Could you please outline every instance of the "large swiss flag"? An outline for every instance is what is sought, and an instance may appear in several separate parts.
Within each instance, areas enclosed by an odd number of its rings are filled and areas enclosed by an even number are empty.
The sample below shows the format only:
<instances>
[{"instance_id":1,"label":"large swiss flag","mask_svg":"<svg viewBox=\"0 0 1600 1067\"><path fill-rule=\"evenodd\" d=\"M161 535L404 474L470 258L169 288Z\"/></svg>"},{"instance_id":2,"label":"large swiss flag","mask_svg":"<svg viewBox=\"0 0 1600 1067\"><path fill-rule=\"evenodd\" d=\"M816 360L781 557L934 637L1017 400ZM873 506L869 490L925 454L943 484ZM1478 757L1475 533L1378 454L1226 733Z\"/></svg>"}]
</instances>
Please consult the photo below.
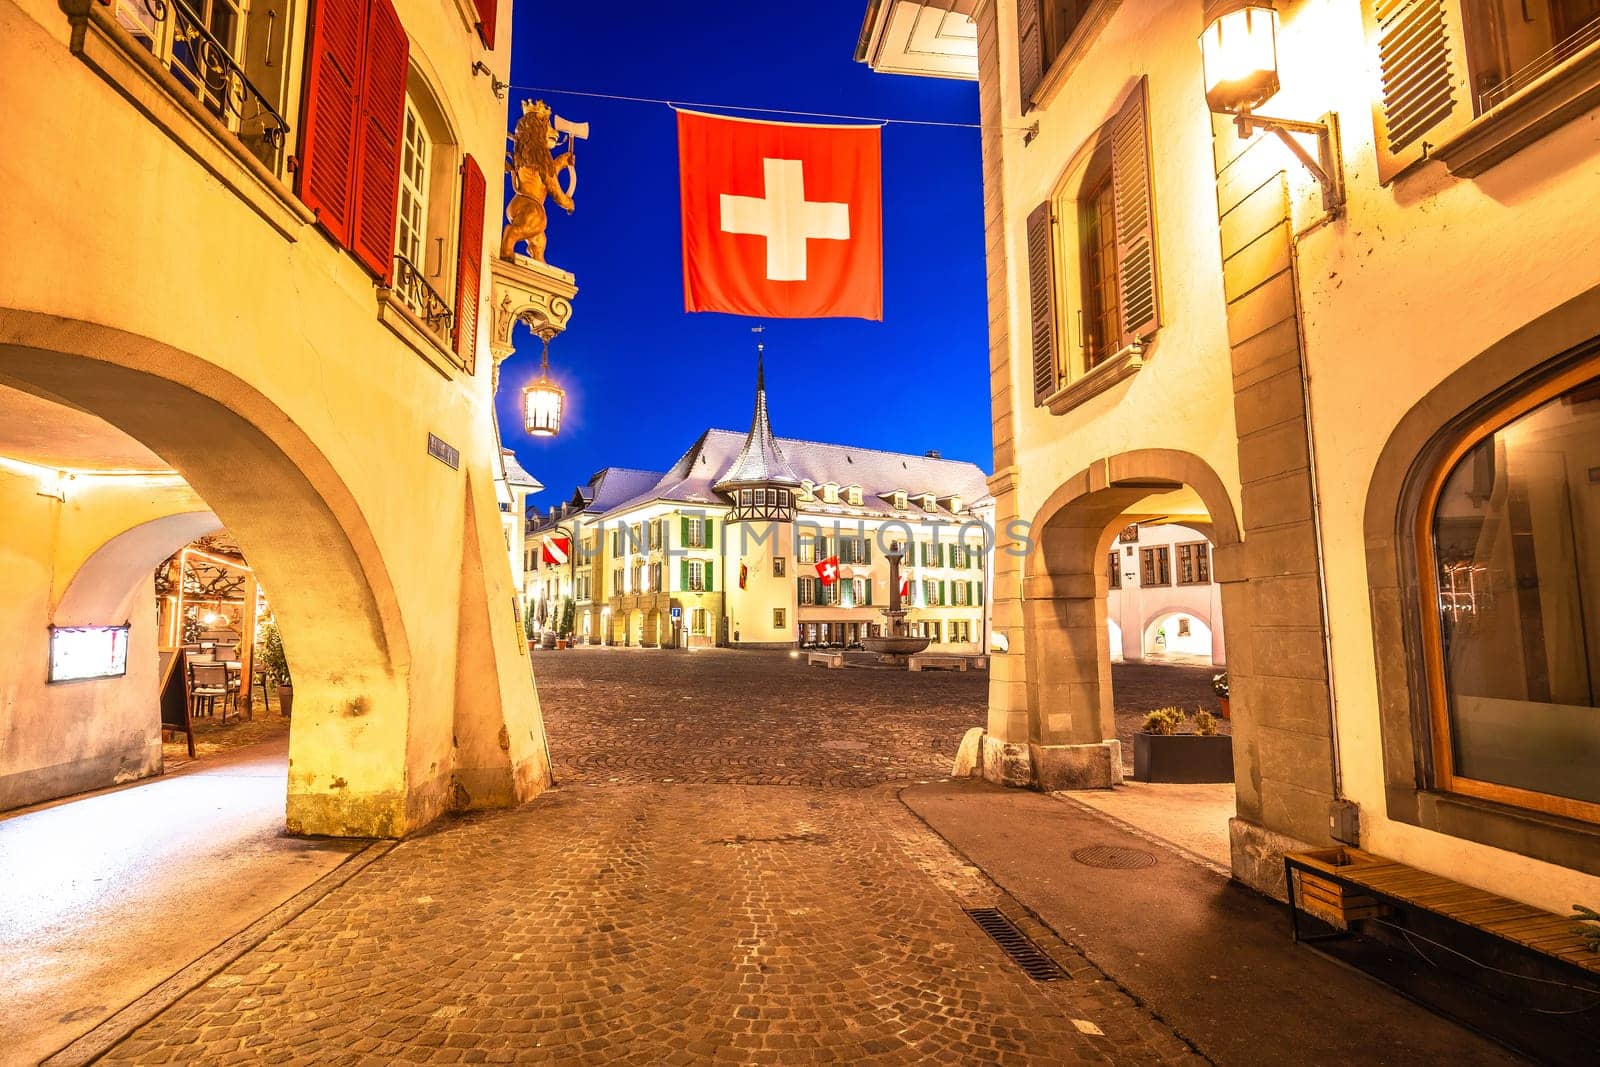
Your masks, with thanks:
<instances>
[{"instance_id":1,"label":"large swiss flag","mask_svg":"<svg viewBox=\"0 0 1600 1067\"><path fill-rule=\"evenodd\" d=\"M882 227L880 127L762 122L678 110L685 310L726 312L767 318L854 317L882 320Z\"/></svg>"}]
</instances>

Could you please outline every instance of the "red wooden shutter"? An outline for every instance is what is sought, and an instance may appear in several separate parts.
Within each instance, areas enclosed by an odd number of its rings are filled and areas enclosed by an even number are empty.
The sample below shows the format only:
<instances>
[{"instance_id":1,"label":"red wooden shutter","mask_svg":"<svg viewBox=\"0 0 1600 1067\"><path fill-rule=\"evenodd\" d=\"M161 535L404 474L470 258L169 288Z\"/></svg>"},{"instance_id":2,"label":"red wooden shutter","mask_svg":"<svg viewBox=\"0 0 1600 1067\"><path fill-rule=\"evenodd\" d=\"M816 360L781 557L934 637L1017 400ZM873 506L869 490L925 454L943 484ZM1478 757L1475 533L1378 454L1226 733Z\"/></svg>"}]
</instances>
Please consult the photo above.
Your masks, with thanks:
<instances>
[{"instance_id":1,"label":"red wooden shutter","mask_svg":"<svg viewBox=\"0 0 1600 1067\"><path fill-rule=\"evenodd\" d=\"M458 249L455 316L455 347L469 374L475 373L478 311L480 303L483 244L486 204L486 182L482 172L471 155L465 155L462 167L462 195Z\"/></svg>"},{"instance_id":2,"label":"red wooden shutter","mask_svg":"<svg viewBox=\"0 0 1600 1067\"><path fill-rule=\"evenodd\" d=\"M1148 338L1159 325L1157 273L1148 125L1146 112L1145 83L1142 79L1112 123L1112 174L1119 286L1122 318L1121 345L1126 346Z\"/></svg>"},{"instance_id":3,"label":"red wooden shutter","mask_svg":"<svg viewBox=\"0 0 1600 1067\"><path fill-rule=\"evenodd\" d=\"M340 244L348 244L353 208L352 175L355 169L357 113L367 0L315 0L308 35L306 91L302 117L302 144L296 178L298 196L317 216L319 224Z\"/></svg>"},{"instance_id":4,"label":"red wooden shutter","mask_svg":"<svg viewBox=\"0 0 1600 1067\"><path fill-rule=\"evenodd\" d=\"M495 44L495 36L498 0L474 0L478 17L477 30L486 48L494 49Z\"/></svg>"},{"instance_id":5,"label":"red wooden shutter","mask_svg":"<svg viewBox=\"0 0 1600 1067\"><path fill-rule=\"evenodd\" d=\"M1032 351L1032 369L1034 404L1040 404L1056 390L1058 378L1055 304L1052 248L1051 202L1047 200L1036 207L1028 216L1026 226L1029 284Z\"/></svg>"},{"instance_id":6,"label":"red wooden shutter","mask_svg":"<svg viewBox=\"0 0 1600 1067\"><path fill-rule=\"evenodd\" d=\"M1045 69L1043 31L1040 0L1019 0L1017 7L1017 19L1018 63L1021 110L1025 113L1032 109L1032 97L1042 80Z\"/></svg>"},{"instance_id":7,"label":"red wooden shutter","mask_svg":"<svg viewBox=\"0 0 1600 1067\"><path fill-rule=\"evenodd\" d=\"M352 221L351 246L359 261L387 284L392 274L409 41L390 0L372 0L366 28L356 179L355 215Z\"/></svg>"}]
</instances>

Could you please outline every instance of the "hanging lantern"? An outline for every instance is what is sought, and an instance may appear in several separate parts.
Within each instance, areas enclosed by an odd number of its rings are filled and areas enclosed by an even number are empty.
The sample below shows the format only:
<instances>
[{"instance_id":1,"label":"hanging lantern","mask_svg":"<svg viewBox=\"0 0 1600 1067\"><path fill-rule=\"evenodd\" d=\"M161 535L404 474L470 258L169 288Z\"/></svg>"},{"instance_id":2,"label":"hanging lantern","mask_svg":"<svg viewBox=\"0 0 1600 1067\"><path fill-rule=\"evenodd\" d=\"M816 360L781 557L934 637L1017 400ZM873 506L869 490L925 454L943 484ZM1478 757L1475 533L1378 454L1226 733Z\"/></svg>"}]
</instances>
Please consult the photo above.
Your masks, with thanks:
<instances>
[{"instance_id":1,"label":"hanging lantern","mask_svg":"<svg viewBox=\"0 0 1600 1067\"><path fill-rule=\"evenodd\" d=\"M549 377L548 349L550 337L546 334L543 339L543 350L539 377L523 389L525 427L528 434L535 437L552 437L558 435L564 407L564 390Z\"/></svg>"}]
</instances>

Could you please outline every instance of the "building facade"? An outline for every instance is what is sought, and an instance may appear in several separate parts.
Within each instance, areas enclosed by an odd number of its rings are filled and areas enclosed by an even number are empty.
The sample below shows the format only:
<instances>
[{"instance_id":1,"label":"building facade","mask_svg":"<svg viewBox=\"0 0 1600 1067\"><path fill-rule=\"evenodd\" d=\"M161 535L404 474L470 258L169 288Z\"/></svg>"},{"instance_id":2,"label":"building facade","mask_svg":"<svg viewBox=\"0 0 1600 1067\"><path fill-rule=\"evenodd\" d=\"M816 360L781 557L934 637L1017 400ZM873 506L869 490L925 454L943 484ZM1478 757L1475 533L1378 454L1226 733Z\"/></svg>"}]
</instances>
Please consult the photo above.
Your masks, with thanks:
<instances>
[{"instance_id":1,"label":"building facade","mask_svg":"<svg viewBox=\"0 0 1600 1067\"><path fill-rule=\"evenodd\" d=\"M988 580L992 514L982 471L970 463L775 437L770 427L764 384L758 382L756 408L749 433L707 429L666 473L606 468L563 505L532 523L528 587L537 596L536 615L557 627L570 599L573 639L590 643L669 648L703 647L786 648L819 644L849 646L883 628L881 610L889 605L889 546L906 553L901 570L912 632L928 636L937 652L981 653L989 646ZM824 584L816 564L837 557L840 580ZM548 538L571 548L547 554L542 547Z\"/></svg>"},{"instance_id":2,"label":"building facade","mask_svg":"<svg viewBox=\"0 0 1600 1067\"><path fill-rule=\"evenodd\" d=\"M1156 516L1206 533L1227 626L1238 806L1231 828L1235 877L1281 894L1282 850L1327 843L1339 812L1342 838L1410 865L1555 910L1600 894L1600 722L1590 678L1595 661L1589 492L1600 435L1593 408L1600 332L1600 230L1573 210L1596 199L1600 16L1593 4L1535 0L1519 8L1478 0L1290 0L1254 6L1255 31L1275 23L1276 45L1235 84L1206 74L1200 38L1219 51L1255 37L1237 3L981 0L970 6L982 116L998 518L1031 521L1036 547L1024 560L998 556L994 622L1012 648L993 675L984 773L1018 785L1109 785L1114 779L1106 719L1107 552L1127 523Z\"/></svg>"},{"instance_id":3,"label":"building facade","mask_svg":"<svg viewBox=\"0 0 1600 1067\"><path fill-rule=\"evenodd\" d=\"M1109 654L1113 661L1166 661L1226 666L1225 637L1219 587L1211 572L1212 547L1201 532L1185 526L1158 523L1130 525L1121 531L1107 553L1107 631Z\"/></svg>"},{"instance_id":4,"label":"building facade","mask_svg":"<svg viewBox=\"0 0 1600 1067\"><path fill-rule=\"evenodd\" d=\"M296 833L400 836L449 810L517 803L546 787L549 763L495 497L501 450L492 415L487 272L498 226L507 109L493 87L509 75L510 1L323 0L311 5L148 3L139 0L0 0L1 245L14 252L0 259L0 496L7 502L0 666L0 808L28 803L159 772L158 631L152 574L178 548L225 526L271 599L295 687L286 824ZM45 666L55 629L127 627L128 667L123 675L48 683Z\"/></svg>"}]
</instances>

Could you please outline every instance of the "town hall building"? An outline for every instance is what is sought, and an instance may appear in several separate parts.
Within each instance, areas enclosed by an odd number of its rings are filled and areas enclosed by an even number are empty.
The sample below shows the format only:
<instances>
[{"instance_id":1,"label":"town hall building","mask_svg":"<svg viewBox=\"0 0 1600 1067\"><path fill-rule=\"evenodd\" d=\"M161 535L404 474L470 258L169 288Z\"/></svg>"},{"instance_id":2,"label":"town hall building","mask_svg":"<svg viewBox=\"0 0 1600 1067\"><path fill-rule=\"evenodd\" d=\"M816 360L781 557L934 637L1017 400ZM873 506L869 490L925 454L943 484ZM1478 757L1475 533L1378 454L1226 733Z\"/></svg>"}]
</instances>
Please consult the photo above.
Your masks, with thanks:
<instances>
[{"instance_id":1,"label":"town hall building","mask_svg":"<svg viewBox=\"0 0 1600 1067\"><path fill-rule=\"evenodd\" d=\"M664 473L610 467L600 471L566 503L530 521L527 587L536 620L578 642L668 648L727 646L743 648L848 647L882 630L890 593L888 549L902 546L902 596L913 610L906 625L940 651L975 654L988 651L990 558L995 529L985 473L973 463L944 459L935 451L914 455L776 437L770 425L763 375L759 369L754 416L748 433L710 428ZM823 582L817 564L837 559L837 581Z\"/></svg>"}]
</instances>

